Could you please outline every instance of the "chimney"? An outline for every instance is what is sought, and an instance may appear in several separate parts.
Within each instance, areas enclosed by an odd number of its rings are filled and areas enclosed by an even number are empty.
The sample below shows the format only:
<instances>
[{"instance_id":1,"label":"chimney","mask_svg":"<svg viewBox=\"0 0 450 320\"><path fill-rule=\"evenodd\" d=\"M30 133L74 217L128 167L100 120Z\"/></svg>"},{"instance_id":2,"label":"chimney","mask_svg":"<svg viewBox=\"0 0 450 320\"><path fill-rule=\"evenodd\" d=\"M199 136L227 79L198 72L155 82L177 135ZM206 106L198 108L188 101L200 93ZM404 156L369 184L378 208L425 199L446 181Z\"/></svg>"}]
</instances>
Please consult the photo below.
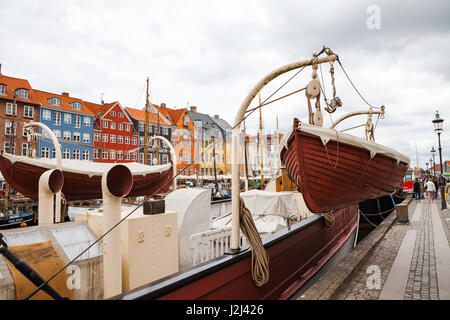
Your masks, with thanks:
<instances>
[{"instance_id":1,"label":"chimney","mask_svg":"<svg viewBox=\"0 0 450 320\"><path fill-rule=\"evenodd\" d=\"M160 107L162 108L166 108L166 103L161 103Z\"/></svg>"},{"instance_id":2,"label":"chimney","mask_svg":"<svg viewBox=\"0 0 450 320\"><path fill-rule=\"evenodd\" d=\"M219 119L219 115L214 115L214 117L215 119Z\"/></svg>"},{"instance_id":3,"label":"chimney","mask_svg":"<svg viewBox=\"0 0 450 320\"><path fill-rule=\"evenodd\" d=\"M62 94L62 96L69 97L69 93L67 92L62 92L61 96Z\"/></svg>"},{"instance_id":4,"label":"chimney","mask_svg":"<svg viewBox=\"0 0 450 320\"><path fill-rule=\"evenodd\" d=\"M197 107L195 106L190 106L190 111L195 112L197 112Z\"/></svg>"}]
</instances>

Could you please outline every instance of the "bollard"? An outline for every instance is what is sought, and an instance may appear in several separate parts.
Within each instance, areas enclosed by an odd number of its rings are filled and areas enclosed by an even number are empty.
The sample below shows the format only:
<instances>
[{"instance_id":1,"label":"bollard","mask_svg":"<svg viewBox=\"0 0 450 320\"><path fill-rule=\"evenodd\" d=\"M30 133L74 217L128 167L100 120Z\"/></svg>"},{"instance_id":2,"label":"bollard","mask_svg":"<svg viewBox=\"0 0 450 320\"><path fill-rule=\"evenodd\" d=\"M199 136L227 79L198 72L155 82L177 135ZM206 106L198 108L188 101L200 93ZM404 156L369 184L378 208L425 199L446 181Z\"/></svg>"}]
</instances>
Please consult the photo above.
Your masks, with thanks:
<instances>
[{"instance_id":1,"label":"bollard","mask_svg":"<svg viewBox=\"0 0 450 320\"><path fill-rule=\"evenodd\" d=\"M45 172L40 176L39 181L39 187L38 191L39 201L38 208L39 222L39 226L53 224L54 220L54 207L53 209L54 201L54 194L60 192L63 186L64 182L63 174L61 170L57 169L53 169Z\"/></svg>"},{"instance_id":2,"label":"bollard","mask_svg":"<svg viewBox=\"0 0 450 320\"><path fill-rule=\"evenodd\" d=\"M133 182L131 171L125 165L115 165L103 174L102 179L103 213L103 235L117 224L121 218L121 199L130 192ZM122 257L121 250L121 226L119 225L106 234L103 241L104 298L108 298L122 293Z\"/></svg>"}]
</instances>

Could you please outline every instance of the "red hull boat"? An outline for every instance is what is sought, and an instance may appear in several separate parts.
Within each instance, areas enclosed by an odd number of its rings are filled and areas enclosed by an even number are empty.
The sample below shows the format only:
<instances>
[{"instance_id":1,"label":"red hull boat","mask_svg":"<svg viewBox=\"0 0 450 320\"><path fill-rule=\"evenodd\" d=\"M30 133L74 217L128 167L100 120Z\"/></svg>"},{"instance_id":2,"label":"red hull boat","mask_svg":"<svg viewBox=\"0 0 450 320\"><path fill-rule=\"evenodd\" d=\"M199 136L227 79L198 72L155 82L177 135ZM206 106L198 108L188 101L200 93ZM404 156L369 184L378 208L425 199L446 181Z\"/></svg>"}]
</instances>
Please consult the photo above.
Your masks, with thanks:
<instances>
[{"instance_id":1,"label":"red hull boat","mask_svg":"<svg viewBox=\"0 0 450 320\"><path fill-rule=\"evenodd\" d=\"M66 201L98 199L102 199L101 179L103 173L115 164L113 163L101 163L62 159L62 169L64 177L64 185L62 191ZM21 193L35 200L38 200L38 184L40 176L47 170L56 168L56 160L52 159L35 159L3 153L0 156L0 170L5 178L12 187ZM149 195L157 191L162 187L160 192L164 192L168 190L173 173L171 164L155 166L147 166L136 163L121 163L129 168L133 175L133 186L128 196L138 196Z\"/></svg>"},{"instance_id":2,"label":"red hull boat","mask_svg":"<svg viewBox=\"0 0 450 320\"><path fill-rule=\"evenodd\" d=\"M369 199L373 199L393 193L401 183L409 164L409 158L397 152L373 142L364 140L344 133L340 133L334 130L301 123L298 119L294 119L293 129L287 136L279 157L286 167L287 173L303 195L306 204L312 212L324 212L334 210Z\"/></svg>"},{"instance_id":3,"label":"red hull boat","mask_svg":"<svg viewBox=\"0 0 450 320\"><path fill-rule=\"evenodd\" d=\"M256 286L253 281L251 273L251 251L245 249L240 253L232 255L226 255L203 263L181 272L135 289L113 298L125 300L145 299L182 300L202 299L207 300L230 300L289 299L331 259L346 242L353 248L358 222L358 204L334 212L335 222L331 227L327 226L320 215L316 215L295 224L288 230L283 230L262 239L265 248L270 258L270 274L269 281L261 287Z\"/></svg>"}]
</instances>

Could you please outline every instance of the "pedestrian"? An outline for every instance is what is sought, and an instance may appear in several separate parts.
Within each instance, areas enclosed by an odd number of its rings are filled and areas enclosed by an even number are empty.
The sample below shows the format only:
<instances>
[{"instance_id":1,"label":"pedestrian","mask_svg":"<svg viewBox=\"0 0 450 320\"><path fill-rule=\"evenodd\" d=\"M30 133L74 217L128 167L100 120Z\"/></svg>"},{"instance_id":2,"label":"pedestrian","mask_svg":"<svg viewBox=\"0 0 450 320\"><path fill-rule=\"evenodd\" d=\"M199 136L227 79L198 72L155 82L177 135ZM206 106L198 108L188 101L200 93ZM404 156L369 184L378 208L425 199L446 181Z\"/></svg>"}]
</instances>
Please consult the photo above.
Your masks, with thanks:
<instances>
[{"instance_id":1,"label":"pedestrian","mask_svg":"<svg viewBox=\"0 0 450 320\"><path fill-rule=\"evenodd\" d=\"M426 183L425 187L426 191L427 191L429 200L432 202L434 199L435 190L435 185L433 181L431 180L430 180Z\"/></svg>"},{"instance_id":2,"label":"pedestrian","mask_svg":"<svg viewBox=\"0 0 450 320\"><path fill-rule=\"evenodd\" d=\"M413 190L415 198L415 200L420 200L420 183L418 177L416 177L414 182L413 185Z\"/></svg>"},{"instance_id":3,"label":"pedestrian","mask_svg":"<svg viewBox=\"0 0 450 320\"><path fill-rule=\"evenodd\" d=\"M445 200L447 200L449 196L448 195L449 191L450 193L450 182L449 180L446 184L445 189L445 193L444 191L445 196Z\"/></svg>"},{"instance_id":4,"label":"pedestrian","mask_svg":"<svg viewBox=\"0 0 450 320\"><path fill-rule=\"evenodd\" d=\"M434 198L437 199L437 194L439 187L438 179L435 176L433 180L433 181L435 188L434 194Z\"/></svg>"}]
</instances>

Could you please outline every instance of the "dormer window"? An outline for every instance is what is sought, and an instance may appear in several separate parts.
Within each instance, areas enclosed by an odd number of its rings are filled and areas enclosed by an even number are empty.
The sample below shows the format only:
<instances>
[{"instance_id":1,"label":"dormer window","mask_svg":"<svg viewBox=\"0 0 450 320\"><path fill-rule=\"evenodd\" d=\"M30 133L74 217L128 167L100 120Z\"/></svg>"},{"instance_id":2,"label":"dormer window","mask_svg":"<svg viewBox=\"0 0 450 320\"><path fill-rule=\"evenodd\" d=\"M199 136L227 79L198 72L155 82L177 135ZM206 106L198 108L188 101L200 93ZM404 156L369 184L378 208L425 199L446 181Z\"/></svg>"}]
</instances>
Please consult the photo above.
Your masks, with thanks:
<instances>
[{"instance_id":1,"label":"dormer window","mask_svg":"<svg viewBox=\"0 0 450 320\"><path fill-rule=\"evenodd\" d=\"M57 107L61 106L61 102L60 98L54 97L50 99L49 98L49 103L53 106L57 106Z\"/></svg>"},{"instance_id":2,"label":"dormer window","mask_svg":"<svg viewBox=\"0 0 450 320\"><path fill-rule=\"evenodd\" d=\"M184 126L189 126L189 117L185 116L184 119Z\"/></svg>"},{"instance_id":3,"label":"dormer window","mask_svg":"<svg viewBox=\"0 0 450 320\"><path fill-rule=\"evenodd\" d=\"M0 95L6 95L6 86L4 84L0 84Z\"/></svg>"},{"instance_id":4,"label":"dormer window","mask_svg":"<svg viewBox=\"0 0 450 320\"><path fill-rule=\"evenodd\" d=\"M81 110L81 102L77 101L75 101L71 103L70 104L73 110Z\"/></svg>"},{"instance_id":5,"label":"dormer window","mask_svg":"<svg viewBox=\"0 0 450 320\"><path fill-rule=\"evenodd\" d=\"M17 89L16 92L17 96L22 99L28 99L29 95L28 97L28 90L26 89Z\"/></svg>"}]
</instances>

